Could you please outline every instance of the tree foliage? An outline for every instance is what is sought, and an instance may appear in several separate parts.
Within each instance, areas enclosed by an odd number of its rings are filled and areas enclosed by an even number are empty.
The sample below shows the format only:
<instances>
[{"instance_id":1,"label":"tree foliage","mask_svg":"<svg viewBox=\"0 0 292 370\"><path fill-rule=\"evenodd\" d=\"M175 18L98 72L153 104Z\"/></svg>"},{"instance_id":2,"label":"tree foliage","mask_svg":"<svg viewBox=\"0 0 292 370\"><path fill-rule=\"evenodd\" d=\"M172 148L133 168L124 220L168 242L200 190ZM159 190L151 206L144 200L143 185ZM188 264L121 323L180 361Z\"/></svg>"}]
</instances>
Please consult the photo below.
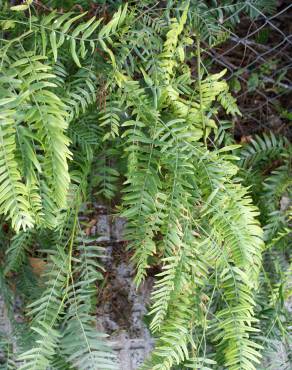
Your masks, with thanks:
<instances>
[{"instance_id":1,"label":"tree foliage","mask_svg":"<svg viewBox=\"0 0 292 370\"><path fill-rule=\"evenodd\" d=\"M179 368L249 370L258 368L262 355L279 333L287 346L289 338L286 328L289 324L284 302L288 295L288 265L282 257L289 245L289 224L292 210L280 203L291 195L291 147L288 141L271 133L256 137L242 148L233 141L224 125L218 126L218 115L236 116L241 114L224 78L225 71L211 74L205 69L201 59L202 42L219 43L223 32L217 19L228 16L231 28L238 22L240 11L256 18L254 5L273 9L272 2L227 2L223 7L215 2L209 8L204 1L168 1L166 7L148 1L119 6L109 0L107 17L102 18L73 8L66 11L44 9L27 0L22 4L11 7L7 1L1 7L0 144L0 209L2 221L10 224L14 232L3 236L4 270L0 270L0 281L8 289L4 276L8 279L13 272L19 282L19 292L27 305L28 327L18 344L20 351L11 358L7 355L7 368L13 368L14 360L21 364L19 369L117 369L118 365L105 335L95 330L95 290L103 278L101 260L104 250L85 235L78 218L81 206L91 196L107 199L121 198L120 214L127 219L126 236L136 269L135 281L139 287L152 265L159 266L154 285L149 312L151 332L155 338L155 349L142 368L160 370ZM28 264L28 256L41 256L47 267L33 290L24 288L35 276ZM19 331L17 323L13 323L15 333ZM266 168L275 160L274 168Z\"/></svg>"}]
</instances>

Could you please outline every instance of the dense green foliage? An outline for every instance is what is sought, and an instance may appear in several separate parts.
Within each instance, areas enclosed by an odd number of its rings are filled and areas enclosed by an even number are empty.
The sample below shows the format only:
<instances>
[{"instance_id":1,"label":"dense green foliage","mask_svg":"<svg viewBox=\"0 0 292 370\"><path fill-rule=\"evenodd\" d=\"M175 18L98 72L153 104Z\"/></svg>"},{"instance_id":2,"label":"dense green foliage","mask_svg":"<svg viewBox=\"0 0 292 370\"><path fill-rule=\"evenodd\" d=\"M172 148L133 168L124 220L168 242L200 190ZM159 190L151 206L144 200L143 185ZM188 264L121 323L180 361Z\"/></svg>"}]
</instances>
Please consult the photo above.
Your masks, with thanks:
<instances>
[{"instance_id":1,"label":"dense green foliage","mask_svg":"<svg viewBox=\"0 0 292 370\"><path fill-rule=\"evenodd\" d=\"M273 1L236 2L226 1L219 7L215 0L209 8L204 1L166 1L161 6L152 1L132 2L127 5L109 1L104 19L76 9L62 12L40 7L28 0L22 4L11 8L7 1L1 7L0 141L0 210L3 224L8 225L15 231L2 232L2 251L5 258L0 270L0 284L18 341L18 354L13 353L11 342L3 340L7 369L114 369L119 368L105 335L97 331L94 325L96 290L103 277L100 259L104 251L85 235L78 217L82 204L93 196L103 199L121 198L120 214L127 218L126 236L136 269L135 283L141 285L150 266L159 266L152 294L150 329L156 339L154 352L144 365L145 369L165 370L176 368L249 370L261 368L261 353L272 350L276 338L289 347L289 317L284 303L289 294L289 266L287 261L291 210L284 200L291 196L291 146L287 140L268 132L240 148L217 118L223 115L239 116L240 112L224 78L224 71L209 75L200 58L202 42L213 44L228 36L218 22L218 17L228 16L231 28L237 23L242 12L256 18L255 6L273 11ZM11 305L12 285L25 303L28 320L24 325L14 322ZM45 259L45 270L38 280L28 262L29 255Z\"/></svg>"}]
</instances>

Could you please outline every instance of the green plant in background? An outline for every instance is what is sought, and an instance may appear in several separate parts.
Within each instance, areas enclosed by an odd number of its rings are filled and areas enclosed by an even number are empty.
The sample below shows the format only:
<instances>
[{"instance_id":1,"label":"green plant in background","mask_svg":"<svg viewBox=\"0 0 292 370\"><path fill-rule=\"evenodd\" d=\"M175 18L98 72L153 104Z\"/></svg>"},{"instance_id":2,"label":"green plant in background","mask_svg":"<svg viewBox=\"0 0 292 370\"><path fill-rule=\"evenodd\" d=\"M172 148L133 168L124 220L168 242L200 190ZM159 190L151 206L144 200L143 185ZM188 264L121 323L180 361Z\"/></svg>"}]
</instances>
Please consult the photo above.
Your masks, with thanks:
<instances>
[{"instance_id":1,"label":"green plant in background","mask_svg":"<svg viewBox=\"0 0 292 370\"><path fill-rule=\"evenodd\" d=\"M284 302L288 295L283 249L287 252L289 229L289 208L282 204L291 192L289 143L272 135L257 138L241 150L233 141L228 120L217 123L217 114L223 111L230 116L241 115L222 73L208 74L200 57L202 40L213 44L222 40L222 31L217 20L224 15L230 16L230 27L238 22L239 10L257 16L248 2L239 5L227 0L224 8L215 3L209 8L203 1L167 2L165 7L150 1L130 3L114 10L113 2L107 2L107 22L89 13L79 13L75 10L61 12L38 8L32 0L11 8L7 1L2 7L0 18L2 26L0 92L1 120L0 133L0 209L3 223L10 223L15 232L3 233L1 251L5 256L0 281L9 308L12 294L7 281L12 280L26 305L27 324L19 325L11 318L20 353L11 353L12 343L3 340L7 368L13 368L16 360L20 369L116 369L118 365L104 334L97 332L94 326L96 288L103 277L100 261L104 249L85 236L78 217L82 205L89 197L121 198L121 214L127 218L126 234L137 270L135 280L138 286L145 279L149 266L158 265L161 270L156 277L149 314L151 330L156 339L155 349L144 365L145 369L165 370L175 368L255 369L260 362L261 352L279 332L287 345L285 309ZM37 280L28 262L28 256L37 256L45 260L45 272ZM62 6L72 7L76 2L63 2ZM264 192L258 189L264 182Z\"/></svg>"},{"instance_id":2,"label":"green plant in background","mask_svg":"<svg viewBox=\"0 0 292 370\"><path fill-rule=\"evenodd\" d=\"M260 220L264 230L264 239L266 246L263 256L263 268L260 275L260 288L258 294L258 314L260 319L259 326L261 330L261 340L267 353L274 356L281 343L291 357L290 348L289 327L291 323L291 318L286 303L291 294L290 280L291 274L291 266L289 266L289 251L291 247L291 221L292 213L290 201L292 189L291 164L291 144L286 140L271 133L261 137L257 136L241 150L241 162L242 168L241 172L246 184L251 185L252 195L261 212ZM284 363L278 363L279 368L286 368Z\"/></svg>"}]
</instances>

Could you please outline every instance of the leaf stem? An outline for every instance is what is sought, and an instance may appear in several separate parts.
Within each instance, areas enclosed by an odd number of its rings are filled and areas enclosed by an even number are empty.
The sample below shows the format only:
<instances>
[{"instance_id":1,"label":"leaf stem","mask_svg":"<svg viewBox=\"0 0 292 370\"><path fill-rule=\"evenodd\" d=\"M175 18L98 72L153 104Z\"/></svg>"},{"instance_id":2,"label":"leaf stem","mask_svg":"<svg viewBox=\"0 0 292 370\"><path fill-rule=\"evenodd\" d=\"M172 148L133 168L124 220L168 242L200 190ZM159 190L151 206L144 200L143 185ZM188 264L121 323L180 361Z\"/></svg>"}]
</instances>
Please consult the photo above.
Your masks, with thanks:
<instances>
[{"instance_id":1,"label":"leaf stem","mask_svg":"<svg viewBox=\"0 0 292 370\"><path fill-rule=\"evenodd\" d=\"M203 129L203 137L205 145L206 145L206 129L204 117L203 108L203 103L202 105L203 99L202 95L201 82L201 56L200 43L200 39L199 35L196 35L196 45L197 61L197 65L198 85L199 94L200 106L200 113Z\"/></svg>"}]
</instances>

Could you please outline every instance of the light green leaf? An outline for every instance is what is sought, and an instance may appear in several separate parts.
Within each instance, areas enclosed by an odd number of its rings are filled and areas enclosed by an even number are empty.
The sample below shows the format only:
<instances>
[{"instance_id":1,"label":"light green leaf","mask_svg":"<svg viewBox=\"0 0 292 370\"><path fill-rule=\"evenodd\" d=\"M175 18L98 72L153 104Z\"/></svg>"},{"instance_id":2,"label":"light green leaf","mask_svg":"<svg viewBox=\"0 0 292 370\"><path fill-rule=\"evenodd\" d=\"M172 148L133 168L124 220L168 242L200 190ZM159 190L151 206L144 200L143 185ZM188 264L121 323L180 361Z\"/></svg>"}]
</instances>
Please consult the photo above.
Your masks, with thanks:
<instances>
[{"instance_id":1,"label":"light green leaf","mask_svg":"<svg viewBox=\"0 0 292 370\"><path fill-rule=\"evenodd\" d=\"M56 32L54 31L53 30L50 34L50 40L53 53L55 62L57 61L57 49L56 36Z\"/></svg>"},{"instance_id":2,"label":"light green leaf","mask_svg":"<svg viewBox=\"0 0 292 370\"><path fill-rule=\"evenodd\" d=\"M14 11L24 11L28 9L29 7L30 6L26 4L22 4L20 5L12 6L10 9Z\"/></svg>"},{"instance_id":3,"label":"light green leaf","mask_svg":"<svg viewBox=\"0 0 292 370\"><path fill-rule=\"evenodd\" d=\"M70 42L70 46L71 54L77 66L81 68L81 65L78 57L76 51L76 43L75 39L71 38Z\"/></svg>"}]
</instances>

